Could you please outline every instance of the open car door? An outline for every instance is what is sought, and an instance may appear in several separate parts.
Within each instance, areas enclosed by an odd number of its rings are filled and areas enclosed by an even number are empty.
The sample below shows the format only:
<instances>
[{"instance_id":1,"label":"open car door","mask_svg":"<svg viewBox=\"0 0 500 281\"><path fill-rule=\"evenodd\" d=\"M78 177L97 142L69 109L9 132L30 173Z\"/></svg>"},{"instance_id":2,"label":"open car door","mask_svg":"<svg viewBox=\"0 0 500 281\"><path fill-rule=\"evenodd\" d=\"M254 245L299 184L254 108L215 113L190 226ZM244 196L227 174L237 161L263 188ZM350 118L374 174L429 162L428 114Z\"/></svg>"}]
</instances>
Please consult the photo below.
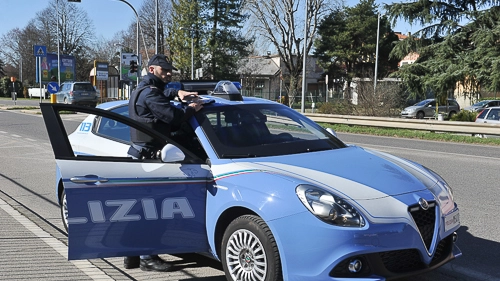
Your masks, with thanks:
<instances>
[{"instance_id":1,"label":"open car door","mask_svg":"<svg viewBox=\"0 0 500 281\"><path fill-rule=\"evenodd\" d=\"M109 111L99 109L61 104L52 104L42 103L40 106L56 160L57 167L67 200L69 248L69 260L168 253L207 252L209 248L205 224L207 184L213 181L208 165L173 141L131 119ZM139 160L123 155L109 155L111 153L75 155L67 134L79 126L77 122L63 121L61 111L72 111L78 114L91 114L115 120L128 129L133 127L165 143L164 155L158 159ZM89 145L100 146L98 141Z\"/></svg>"}]
</instances>

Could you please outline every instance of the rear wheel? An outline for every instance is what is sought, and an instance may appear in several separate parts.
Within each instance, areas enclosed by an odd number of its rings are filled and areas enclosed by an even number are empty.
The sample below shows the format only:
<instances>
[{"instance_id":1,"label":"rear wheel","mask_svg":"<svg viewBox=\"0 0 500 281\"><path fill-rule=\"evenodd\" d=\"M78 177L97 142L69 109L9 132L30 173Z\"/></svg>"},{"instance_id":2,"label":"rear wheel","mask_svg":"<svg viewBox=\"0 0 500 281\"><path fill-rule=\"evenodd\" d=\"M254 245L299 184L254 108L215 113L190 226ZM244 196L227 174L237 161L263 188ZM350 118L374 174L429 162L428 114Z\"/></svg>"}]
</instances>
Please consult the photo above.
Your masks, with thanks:
<instances>
[{"instance_id":1,"label":"rear wheel","mask_svg":"<svg viewBox=\"0 0 500 281\"><path fill-rule=\"evenodd\" d=\"M455 114L456 116L456 112L455 111L451 111L449 114L449 119L451 119Z\"/></svg>"},{"instance_id":2,"label":"rear wheel","mask_svg":"<svg viewBox=\"0 0 500 281\"><path fill-rule=\"evenodd\" d=\"M237 218L230 223L225 232L222 241L222 263L227 280L232 281L277 281L282 280L281 263L277 246L274 237L266 223L260 217L253 215L244 215Z\"/></svg>"},{"instance_id":3,"label":"rear wheel","mask_svg":"<svg viewBox=\"0 0 500 281\"><path fill-rule=\"evenodd\" d=\"M423 119L425 115L424 113L425 112L419 111L416 116L417 119Z\"/></svg>"},{"instance_id":4,"label":"rear wheel","mask_svg":"<svg viewBox=\"0 0 500 281\"><path fill-rule=\"evenodd\" d=\"M60 208L61 216L64 228L65 228L66 232L68 232L68 216L67 201L65 191L63 190L60 201Z\"/></svg>"},{"instance_id":5,"label":"rear wheel","mask_svg":"<svg viewBox=\"0 0 500 281\"><path fill-rule=\"evenodd\" d=\"M68 100L65 96L64 100L64 104L69 104Z\"/></svg>"}]
</instances>

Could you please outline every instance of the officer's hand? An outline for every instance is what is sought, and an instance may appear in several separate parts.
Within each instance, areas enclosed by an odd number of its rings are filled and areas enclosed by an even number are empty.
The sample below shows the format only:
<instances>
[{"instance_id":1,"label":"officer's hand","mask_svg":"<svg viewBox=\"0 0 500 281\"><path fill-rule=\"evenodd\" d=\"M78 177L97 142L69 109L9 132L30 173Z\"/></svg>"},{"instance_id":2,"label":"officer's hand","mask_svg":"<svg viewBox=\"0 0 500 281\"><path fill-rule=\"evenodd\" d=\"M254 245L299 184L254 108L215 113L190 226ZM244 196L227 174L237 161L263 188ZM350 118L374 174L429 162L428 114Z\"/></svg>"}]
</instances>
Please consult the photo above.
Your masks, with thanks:
<instances>
[{"instance_id":1,"label":"officer's hand","mask_svg":"<svg viewBox=\"0 0 500 281\"><path fill-rule=\"evenodd\" d=\"M198 100L194 101L188 104L188 106L192 107L194 108L196 112L203 108L203 104L199 101Z\"/></svg>"},{"instance_id":2,"label":"officer's hand","mask_svg":"<svg viewBox=\"0 0 500 281\"><path fill-rule=\"evenodd\" d=\"M182 90L179 90L178 92L178 96L181 101L192 101L198 98L198 92L190 92Z\"/></svg>"}]
</instances>

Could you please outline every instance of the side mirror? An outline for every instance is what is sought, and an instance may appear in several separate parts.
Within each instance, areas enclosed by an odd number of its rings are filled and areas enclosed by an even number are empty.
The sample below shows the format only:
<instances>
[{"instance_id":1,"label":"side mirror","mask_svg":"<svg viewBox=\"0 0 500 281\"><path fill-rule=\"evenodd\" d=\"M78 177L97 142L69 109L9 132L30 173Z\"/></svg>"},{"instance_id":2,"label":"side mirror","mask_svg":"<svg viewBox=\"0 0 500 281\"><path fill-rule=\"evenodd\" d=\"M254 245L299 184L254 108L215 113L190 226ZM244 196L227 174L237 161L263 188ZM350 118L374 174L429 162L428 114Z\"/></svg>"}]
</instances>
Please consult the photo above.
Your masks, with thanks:
<instances>
[{"instance_id":1,"label":"side mirror","mask_svg":"<svg viewBox=\"0 0 500 281\"><path fill-rule=\"evenodd\" d=\"M185 159L185 154L177 147L171 144L166 144L161 151L161 158L162 162L167 163L169 163L181 161Z\"/></svg>"},{"instance_id":2,"label":"side mirror","mask_svg":"<svg viewBox=\"0 0 500 281\"><path fill-rule=\"evenodd\" d=\"M336 133L333 129L329 128L328 128L325 130L335 137L338 138L337 134Z\"/></svg>"}]
</instances>

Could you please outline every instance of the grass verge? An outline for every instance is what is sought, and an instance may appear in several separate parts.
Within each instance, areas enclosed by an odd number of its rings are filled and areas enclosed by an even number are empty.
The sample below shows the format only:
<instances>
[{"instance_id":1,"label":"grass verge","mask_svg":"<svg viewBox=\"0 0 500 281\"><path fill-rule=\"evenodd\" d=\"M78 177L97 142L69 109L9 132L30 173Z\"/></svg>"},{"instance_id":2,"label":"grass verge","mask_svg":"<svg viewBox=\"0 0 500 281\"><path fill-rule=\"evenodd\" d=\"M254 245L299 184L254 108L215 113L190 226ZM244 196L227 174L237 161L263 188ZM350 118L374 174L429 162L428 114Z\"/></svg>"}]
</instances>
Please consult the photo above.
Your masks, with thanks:
<instances>
[{"instance_id":1,"label":"grass verge","mask_svg":"<svg viewBox=\"0 0 500 281\"><path fill-rule=\"evenodd\" d=\"M318 123L325 128L331 128L337 132L382 136L404 138L428 140L476 144L483 144L500 146L500 138L482 138L464 135L460 135L448 133L442 133L414 130L397 129L362 126L352 126L341 124Z\"/></svg>"}]
</instances>

